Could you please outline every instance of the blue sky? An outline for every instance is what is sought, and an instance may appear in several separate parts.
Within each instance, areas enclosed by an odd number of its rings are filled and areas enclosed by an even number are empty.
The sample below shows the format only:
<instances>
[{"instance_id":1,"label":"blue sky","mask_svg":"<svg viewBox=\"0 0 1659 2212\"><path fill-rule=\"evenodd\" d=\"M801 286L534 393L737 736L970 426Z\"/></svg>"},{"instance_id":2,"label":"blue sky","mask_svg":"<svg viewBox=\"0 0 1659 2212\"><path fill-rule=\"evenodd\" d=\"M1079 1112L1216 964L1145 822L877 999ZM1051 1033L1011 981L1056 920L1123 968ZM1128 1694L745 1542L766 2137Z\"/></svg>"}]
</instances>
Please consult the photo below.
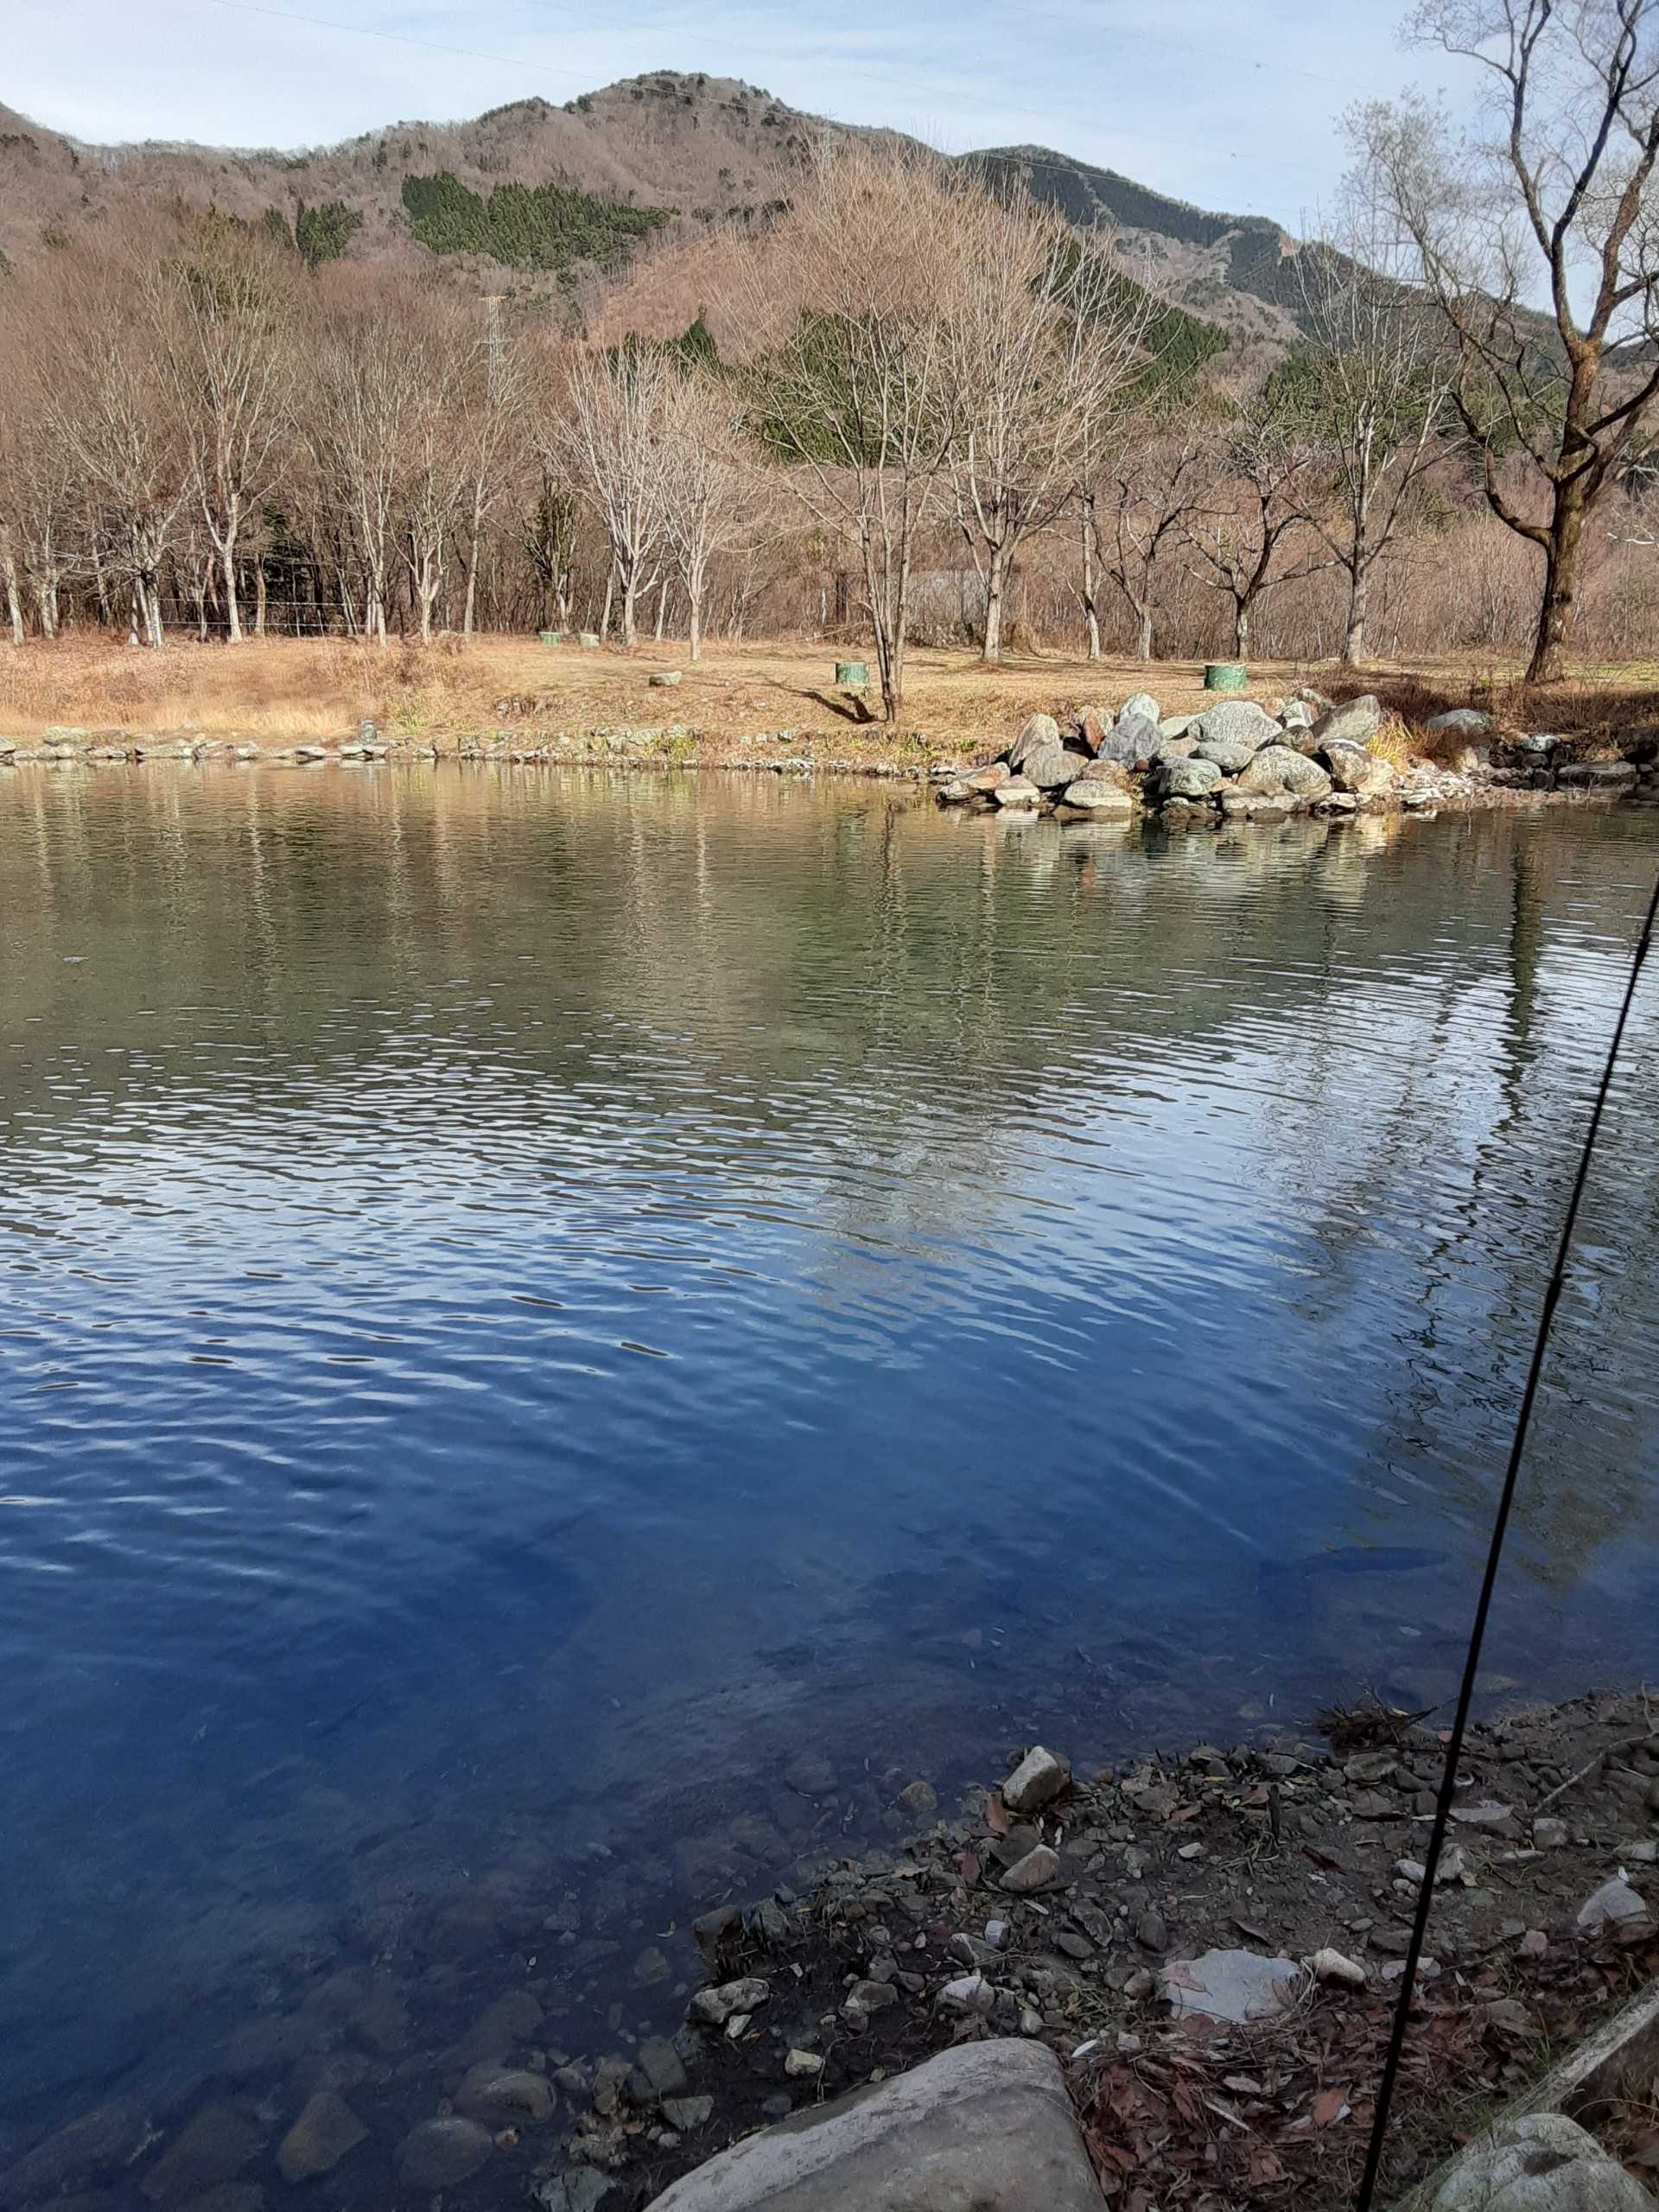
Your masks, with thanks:
<instances>
[{"instance_id":1,"label":"blue sky","mask_svg":"<svg viewBox=\"0 0 1659 2212\"><path fill-rule=\"evenodd\" d=\"M1331 197L1344 165L1339 118L1349 103L1419 81L1464 94L1468 74L1395 43L1396 0L646 0L575 8L555 0L302 0L266 6L250 0L80 0L71 30L60 5L15 0L4 85L7 102L42 122L94 141L148 137L278 146L323 143L397 118L456 118L531 92L556 100L661 66L740 76L812 111L910 130L950 151L1004 143L1043 142L1204 206L1274 216L1291 227Z\"/></svg>"}]
</instances>

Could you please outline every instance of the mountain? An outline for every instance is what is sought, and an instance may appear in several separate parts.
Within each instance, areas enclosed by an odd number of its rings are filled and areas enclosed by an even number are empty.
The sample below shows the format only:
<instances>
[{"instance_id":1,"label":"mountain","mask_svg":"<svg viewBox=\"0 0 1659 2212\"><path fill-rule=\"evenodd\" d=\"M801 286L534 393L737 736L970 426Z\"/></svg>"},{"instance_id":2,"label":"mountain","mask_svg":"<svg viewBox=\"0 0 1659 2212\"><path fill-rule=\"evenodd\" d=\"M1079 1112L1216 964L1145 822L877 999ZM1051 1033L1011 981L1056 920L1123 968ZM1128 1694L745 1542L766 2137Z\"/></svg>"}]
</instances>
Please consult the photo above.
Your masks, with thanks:
<instances>
[{"instance_id":1,"label":"mountain","mask_svg":"<svg viewBox=\"0 0 1659 2212\"><path fill-rule=\"evenodd\" d=\"M280 229L314 261L383 262L429 271L438 259L467 280L507 291L574 296L591 315L626 268L643 292L690 297L695 271L731 230L765 221L789 195L823 132L844 127L804 114L736 79L658 71L556 106L535 98L497 108L469 122L395 124L334 146L287 153L155 143L99 147L74 141L0 106L0 252L18 263L88 225L142 220L158 207L207 207ZM1294 240L1269 221L1206 212L1154 192L1115 172L1045 148L1020 145L961 156L992 177L1020 177L1082 230L1115 224L1126 268L1173 307L1224 334L1236 350L1280 349L1294 334L1299 303Z\"/></svg>"}]
</instances>

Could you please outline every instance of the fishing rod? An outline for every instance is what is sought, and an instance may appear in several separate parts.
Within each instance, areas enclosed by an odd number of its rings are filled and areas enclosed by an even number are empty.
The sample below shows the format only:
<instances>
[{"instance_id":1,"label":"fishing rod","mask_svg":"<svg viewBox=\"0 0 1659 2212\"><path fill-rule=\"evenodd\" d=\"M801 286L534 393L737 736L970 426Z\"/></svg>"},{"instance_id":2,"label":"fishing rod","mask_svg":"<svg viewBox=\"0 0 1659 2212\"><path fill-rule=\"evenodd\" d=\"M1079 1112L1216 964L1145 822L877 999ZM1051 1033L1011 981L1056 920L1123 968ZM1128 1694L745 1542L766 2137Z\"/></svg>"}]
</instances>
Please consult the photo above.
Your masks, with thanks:
<instances>
[{"instance_id":1,"label":"fishing rod","mask_svg":"<svg viewBox=\"0 0 1659 2212\"><path fill-rule=\"evenodd\" d=\"M1656 877L1597 1090L1542 1307L1491 1534L1428 1841L1421 1860L1423 1870L1364 2166L1356 2201L1356 2212L1371 2212L1414 1992L1432 1908L1436 1873L1446 1834L1491 1607L1552 1325L1565 1286L1567 1265L1612 1080L1633 1001L1659 917L1659 881Z\"/></svg>"}]
</instances>

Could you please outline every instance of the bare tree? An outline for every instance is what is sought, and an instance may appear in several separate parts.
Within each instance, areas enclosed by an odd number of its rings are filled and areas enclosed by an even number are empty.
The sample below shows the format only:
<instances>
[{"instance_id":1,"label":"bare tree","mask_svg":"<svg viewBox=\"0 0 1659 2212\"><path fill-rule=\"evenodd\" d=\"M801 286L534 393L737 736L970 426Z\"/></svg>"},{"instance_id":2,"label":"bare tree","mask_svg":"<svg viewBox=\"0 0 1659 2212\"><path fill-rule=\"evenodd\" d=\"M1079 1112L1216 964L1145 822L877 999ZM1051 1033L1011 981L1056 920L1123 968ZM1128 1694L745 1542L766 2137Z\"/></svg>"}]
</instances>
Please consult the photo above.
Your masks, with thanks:
<instances>
[{"instance_id":1,"label":"bare tree","mask_svg":"<svg viewBox=\"0 0 1659 2212\"><path fill-rule=\"evenodd\" d=\"M1351 665L1363 658L1373 573L1395 541L1414 489L1444 454L1440 433L1454 377L1452 357L1441 344L1421 296L1408 288L1399 268L1399 235L1370 188L1351 192L1337 240L1304 246L1297 264L1311 343L1295 351L1280 375L1295 379L1332 498L1314 496L1306 512L1345 578L1348 601L1342 658Z\"/></svg>"},{"instance_id":2,"label":"bare tree","mask_svg":"<svg viewBox=\"0 0 1659 2212\"><path fill-rule=\"evenodd\" d=\"M1184 545L1194 512L1206 493L1217 431L1213 416L1195 405L1166 407L1128 426L1120 426L1100 472L1084 476L1080 495L1083 518L1085 613L1090 620L1090 658L1098 658L1098 614L1090 603L1094 587L1093 560L1097 555L1135 622L1135 653L1143 662L1153 658L1163 587L1172 558ZM1103 499L1107 512L1107 530L1100 530L1099 508Z\"/></svg>"},{"instance_id":3,"label":"bare tree","mask_svg":"<svg viewBox=\"0 0 1659 2212\"><path fill-rule=\"evenodd\" d=\"M295 381L294 327L297 309L292 259L265 239L210 212L185 250L161 264L146 289L168 391L188 453L193 496L219 559L227 641L238 645L243 639L237 565L245 520L275 480L290 426Z\"/></svg>"},{"instance_id":4,"label":"bare tree","mask_svg":"<svg viewBox=\"0 0 1659 2212\"><path fill-rule=\"evenodd\" d=\"M1659 143L1659 0L1419 0L1409 25L1414 39L1476 63L1489 74L1490 129L1461 137L1420 98L1365 106L1350 122L1363 160L1411 241L1418 270L1457 351L1454 403L1483 463L1485 495L1495 515L1541 551L1545 575L1528 680L1558 679L1584 574L1586 520L1613 483L1642 416L1659 390L1659 215L1652 189ZM1513 498L1503 481L1503 457L1516 447L1529 457L1541 493L1536 512ZM1549 319L1544 322L1527 305L1540 276L1548 291Z\"/></svg>"},{"instance_id":5,"label":"bare tree","mask_svg":"<svg viewBox=\"0 0 1659 2212\"><path fill-rule=\"evenodd\" d=\"M487 522L499 497L528 414L531 385L531 365L519 334L505 326L501 296L492 295L485 301L485 321L480 340L471 351L462 370L464 407L462 427L467 526L466 586L461 626L464 636L473 636L475 628L480 565Z\"/></svg>"},{"instance_id":6,"label":"bare tree","mask_svg":"<svg viewBox=\"0 0 1659 2212\"><path fill-rule=\"evenodd\" d=\"M753 364L757 416L791 467L790 483L815 521L853 545L862 575L886 721L896 721L902 704L912 575L918 532L932 502L954 439L947 314L962 190L937 160L856 140L825 147L804 189L771 235L753 251L747 267L747 321L760 349Z\"/></svg>"},{"instance_id":7,"label":"bare tree","mask_svg":"<svg viewBox=\"0 0 1659 2212\"><path fill-rule=\"evenodd\" d=\"M739 411L729 388L707 375L683 373L669 392L664 424L664 512L666 538L688 602L690 658L695 662L700 658L709 562L734 542L743 528L750 504L746 494L750 471L740 444Z\"/></svg>"},{"instance_id":8,"label":"bare tree","mask_svg":"<svg viewBox=\"0 0 1659 2212\"><path fill-rule=\"evenodd\" d=\"M412 314L395 312L401 303L395 293L386 299L370 298L334 308L327 318L317 350L313 435L326 499L340 518L340 548L349 544L360 574L363 593L362 629L375 643L385 644L399 501L407 468L407 442L428 370L423 349L411 340ZM342 564L340 573L342 602L347 602L347 579Z\"/></svg>"},{"instance_id":9,"label":"bare tree","mask_svg":"<svg viewBox=\"0 0 1659 2212\"><path fill-rule=\"evenodd\" d=\"M1052 524L1070 499L1094 430L1135 374L1151 301L1116 273L1109 239L1093 238L1084 250L1062 215L1037 207L1023 190L1007 198L963 192L957 196L957 220L940 248L952 254L951 294L946 303L949 378L955 429L948 466L958 521L972 553L985 594L981 657L988 663L1001 658L1006 582L1021 543Z\"/></svg>"},{"instance_id":10,"label":"bare tree","mask_svg":"<svg viewBox=\"0 0 1659 2212\"><path fill-rule=\"evenodd\" d=\"M630 650L637 644L639 605L656 582L664 550L667 524L664 486L669 413L676 371L659 346L631 342L611 352L584 351L571 364L567 414L552 428L556 443L601 521L610 551L612 583L620 594L622 643Z\"/></svg>"},{"instance_id":11,"label":"bare tree","mask_svg":"<svg viewBox=\"0 0 1659 2212\"><path fill-rule=\"evenodd\" d=\"M130 594L133 638L154 648L163 644L162 575L163 560L190 490L190 470L168 400L164 363L151 322L143 311L143 283L140 268L119 244L62 250L54 257L46 302L51 311L36 333L45 428L71 461L108 554L107 568L125 579Z\"/></svg>"},{"instance_id":12,"label":"bare tree","mask_svg":"<svg viewBox=\"0 0 1659 2212\"><path fill-rule=\"evenodd\" d=\"M1264 594L1277 585L1306 576L1329 563L1329 554L1318 554L1291 565L1288 551L1298 535L1310 529L1306 518L1308 481L1313 471L1313 449L1283 393L1269 390L1247 404L1223 443L1211 490L1186 524L1186 541L1193 557L1194 573L1224 594L1232 610L1232 651L1242 660L1249 652L1253 611Z\"/></svg>"}]
</instances>

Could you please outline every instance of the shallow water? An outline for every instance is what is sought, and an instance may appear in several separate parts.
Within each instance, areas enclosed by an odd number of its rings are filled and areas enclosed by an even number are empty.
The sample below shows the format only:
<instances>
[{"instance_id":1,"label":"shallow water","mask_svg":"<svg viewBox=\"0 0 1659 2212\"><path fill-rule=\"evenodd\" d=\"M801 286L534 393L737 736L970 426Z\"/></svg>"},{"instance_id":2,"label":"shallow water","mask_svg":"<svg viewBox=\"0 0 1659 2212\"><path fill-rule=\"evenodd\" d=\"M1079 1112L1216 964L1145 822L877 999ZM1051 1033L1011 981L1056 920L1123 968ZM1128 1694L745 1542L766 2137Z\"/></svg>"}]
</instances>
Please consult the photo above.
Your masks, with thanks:
<instances>
[{"instance_id":1,"label":"shallow water","mask_svg":"<svg viewBox=\"0 0 1659 2212\"><path fill-rule=\"evenodd\" d=\"M1566 813L1243 830L1217 840L956 817L877 786L447 768L242 773L161 766L0 779L0 1399L7 1444L0 1488L0 2155L116 2093L186 2114L238 2032L378 1960L406 2013L386 2109L403 2126L434 2109L419 2064L501 1987L533 1975L556 2046L602 2048L681 2007L686 1912L893 1829L893 1792L919 1773L949 1790L1041 1731L1083 1757L1303 1725L1318 1700L1370 1686L1427 1705L1449 1685L1573 1154L1659 846L1650 816ZM1609 1121L1488 1658L1497 1685L1548 1693L1638 1676L1659 1659L1654 990L1647 988ZM784 1779L803 1747L829 1756L838 1789L810 1800ZM237 2080L284 2108L289 2055L243 2064Z\"/></svg>"}]
</instances>

